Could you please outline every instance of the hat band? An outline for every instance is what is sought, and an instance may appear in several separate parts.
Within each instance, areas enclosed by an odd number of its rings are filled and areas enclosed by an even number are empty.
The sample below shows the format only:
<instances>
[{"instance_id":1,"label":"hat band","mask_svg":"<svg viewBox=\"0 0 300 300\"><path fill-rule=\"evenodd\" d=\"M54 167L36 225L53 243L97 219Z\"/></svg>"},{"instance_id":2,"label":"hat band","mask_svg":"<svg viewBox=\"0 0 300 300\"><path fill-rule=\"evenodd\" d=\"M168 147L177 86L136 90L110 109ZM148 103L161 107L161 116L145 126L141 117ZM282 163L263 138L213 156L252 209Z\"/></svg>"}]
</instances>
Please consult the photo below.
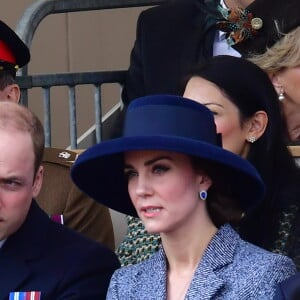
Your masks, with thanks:
<instances>
[{"instance_id":1,"label":"hat band","mask_svg":"<svg viewBox=\"0 0 300 300\"><path fill-rule=\"evenodd\" d=\"M203 118L199 116L199 111L196 111L188 107L164 105L148 105L137 107L131 110L128 110L124 128L123 137L148 136L160 136L164 135L171 136L175 136L181 138L185 138L204 141L214 145L219 145L219 139L213 122L207 118L207 112L203 113ZM209 117L213 118L210 114Z\"/></svg>"},{"instance_id":2,"label":"hat band","mask_svg":"<svg viewBox=\"0 0 300 300\"><path fill-rule=\"evenodd\" d=\"M12 64L16 64L16 60L10 49L8 47L4 41L0 40L0 59L4 61Z\"/></svg>"}]
</instances>

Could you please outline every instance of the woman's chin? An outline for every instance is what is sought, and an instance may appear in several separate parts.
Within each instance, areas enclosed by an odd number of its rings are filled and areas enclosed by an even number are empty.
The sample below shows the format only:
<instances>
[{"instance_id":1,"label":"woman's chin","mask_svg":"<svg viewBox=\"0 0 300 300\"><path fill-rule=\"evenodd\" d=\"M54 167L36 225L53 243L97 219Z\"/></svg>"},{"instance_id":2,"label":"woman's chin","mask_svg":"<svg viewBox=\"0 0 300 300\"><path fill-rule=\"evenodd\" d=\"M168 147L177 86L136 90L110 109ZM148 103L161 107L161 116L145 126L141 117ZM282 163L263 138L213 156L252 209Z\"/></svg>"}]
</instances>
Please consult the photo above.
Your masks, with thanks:
<instances>
[{"instance_id":1,"label":"woman's chin","mask_svg":"<svg viewBox=\"0 0 300 300\"><path fill-rule=\"evenodd\" d=\"M149 222L143 222L146 230L149 234L159 234L162 230L162 228L161 227L154 224L149 224Z\"/></svg>"}]
</instances>

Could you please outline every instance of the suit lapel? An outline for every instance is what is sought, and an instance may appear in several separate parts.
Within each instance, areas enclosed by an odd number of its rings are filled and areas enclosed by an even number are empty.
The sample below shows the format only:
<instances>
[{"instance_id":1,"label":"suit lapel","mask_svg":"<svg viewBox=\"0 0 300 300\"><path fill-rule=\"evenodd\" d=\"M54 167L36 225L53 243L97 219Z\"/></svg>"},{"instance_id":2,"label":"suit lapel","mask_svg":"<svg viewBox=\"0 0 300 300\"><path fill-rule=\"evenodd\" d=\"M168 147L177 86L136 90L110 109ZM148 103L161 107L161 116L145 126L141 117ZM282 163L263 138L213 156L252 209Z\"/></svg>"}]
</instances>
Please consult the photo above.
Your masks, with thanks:
<instances>
[{"instance_id":1,"label":"suit lapel","mask_svg":"<svg viewBox=\"0 0 300 300\"><path fill-rule=\"evenodd\" d=\"M45 245L46 233L48 225L51 222L45 214L41 210L33 200L33 202L27 217L24 223L17 232L7 239L0 251L0 300L7 299L9 292L16 291L20 291L20 287L22 287L22 283L30 276L31 272L30 265L32 261L35 261L41 257L43 249L41 245ZM39 248L35 246L39 244Z\"/></svg>"},{"instance_id":2,"label":"suit lapel","mask_svg":"<svg viewBox=\"0 0 300 300\"><path fill-rule=\"evenodd\" d=\"M18 291L18 288L25 280L30 274L29 270L27 266L24 262L17 260L9 255L9 253L3 253L5 254L0 253L0 287L1 285L0 292L0 300L8 299L7 298L10 292L14 291Z\"/></svg>"}]
</instances>

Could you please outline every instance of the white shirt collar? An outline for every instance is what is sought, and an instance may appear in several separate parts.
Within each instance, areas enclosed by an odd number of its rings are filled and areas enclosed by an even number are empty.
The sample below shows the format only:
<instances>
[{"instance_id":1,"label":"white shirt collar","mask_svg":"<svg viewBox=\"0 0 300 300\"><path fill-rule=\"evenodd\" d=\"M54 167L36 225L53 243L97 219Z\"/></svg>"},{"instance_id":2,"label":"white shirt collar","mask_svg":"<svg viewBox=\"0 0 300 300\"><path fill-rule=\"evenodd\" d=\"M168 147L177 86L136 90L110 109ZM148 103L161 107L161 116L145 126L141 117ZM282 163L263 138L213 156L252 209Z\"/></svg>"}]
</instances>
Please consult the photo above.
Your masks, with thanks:
<instances>
[{"instance_id":1,"label":"white shirt collar","mask_svg":"<svg viewBox=\"0 0 300 300\"><path fill-rule=\"evenodd\" d=\"M6 240L1 240L0 243L0 249L1 249Z\"/></svg>"},{"instance_id":2,"label":"white shirt collar","mask_svg":"<svg viewBox=\"0 0 300 300\"><path fill-rule=\"evenodd\" d=\"M229 55L239 57L241 57L241 54L233 48L229 46L226 40L226 33L222 31L218 30L216 32L213 48L213 56L224 55ZM224 0L220 0L220 5L224 8L228 8L225 3Z\"/></svg>"}]
</instances>

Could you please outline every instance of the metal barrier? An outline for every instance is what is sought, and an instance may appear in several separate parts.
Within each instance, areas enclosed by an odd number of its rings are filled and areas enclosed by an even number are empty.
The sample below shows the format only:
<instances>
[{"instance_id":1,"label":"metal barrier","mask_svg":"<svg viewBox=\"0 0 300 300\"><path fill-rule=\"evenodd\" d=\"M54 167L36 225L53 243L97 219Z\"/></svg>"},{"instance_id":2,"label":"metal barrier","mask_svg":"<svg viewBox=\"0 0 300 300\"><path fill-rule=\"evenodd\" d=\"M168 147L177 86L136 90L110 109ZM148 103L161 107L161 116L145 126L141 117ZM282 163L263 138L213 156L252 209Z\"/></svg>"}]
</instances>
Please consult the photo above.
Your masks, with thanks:
<instances>
[{"instance_id":1,"label":"metal barrier","mask_svg":"<svg viewBox=\"0 0 300 300\"><path fill-rule=\"evenodd\" d=\"M38 75L28 75L28 69L25 65L18 73L17 80L20 85L22 92L22 103L28 106L28 101L27 90L36 87L41 87L43 91L44 119L45 137L45 146L51 147L51 119L50 108L51 104L50 93L51 86L68 86L69 94L70 132L71 149L77 149L76 103L75 86L86 84L93 84L95 87L94 101L95 105L95 120L96 142L100 142L102 138L101 97L101 86L105 83L118 83L122 86L127 71L96 72L70 73ZM28 7L17 25L16 30L17 33L27 45L30 48L35 31L42 20L47 16L51 14L65 13L108 9L121 8L152 6L164 3L167 0L40 0Z\"/></svg>"},{"instance_id":2,"label":"metal barrier","mask_svg":"<svg viewBox=\"0 0 300 300\"><path fill-rule=\"evenodd\" d=\"M64 73L44 75L22 76L17 77L18 84L20 85L22 93L22 104L24 104L24 91L36 87L42 88L43 92L44 123L45 137L45 147L51 147L51 109L50 88L56 86L68 86L69 92L69 105L70 139L70 149L77 149L77 135L76 100L75 87L79 85L92 84L95 86L94 100L95 112L95 125L96 143L100 142L102 139L102 126L103 120L102 116L101 93L101 86L105 83L119 83L120 85L124 82L126 71L114 71L108 72L94 72L72 73ZM119 109L115 106L115 110Z\"/></svg>"}]
</instances>

